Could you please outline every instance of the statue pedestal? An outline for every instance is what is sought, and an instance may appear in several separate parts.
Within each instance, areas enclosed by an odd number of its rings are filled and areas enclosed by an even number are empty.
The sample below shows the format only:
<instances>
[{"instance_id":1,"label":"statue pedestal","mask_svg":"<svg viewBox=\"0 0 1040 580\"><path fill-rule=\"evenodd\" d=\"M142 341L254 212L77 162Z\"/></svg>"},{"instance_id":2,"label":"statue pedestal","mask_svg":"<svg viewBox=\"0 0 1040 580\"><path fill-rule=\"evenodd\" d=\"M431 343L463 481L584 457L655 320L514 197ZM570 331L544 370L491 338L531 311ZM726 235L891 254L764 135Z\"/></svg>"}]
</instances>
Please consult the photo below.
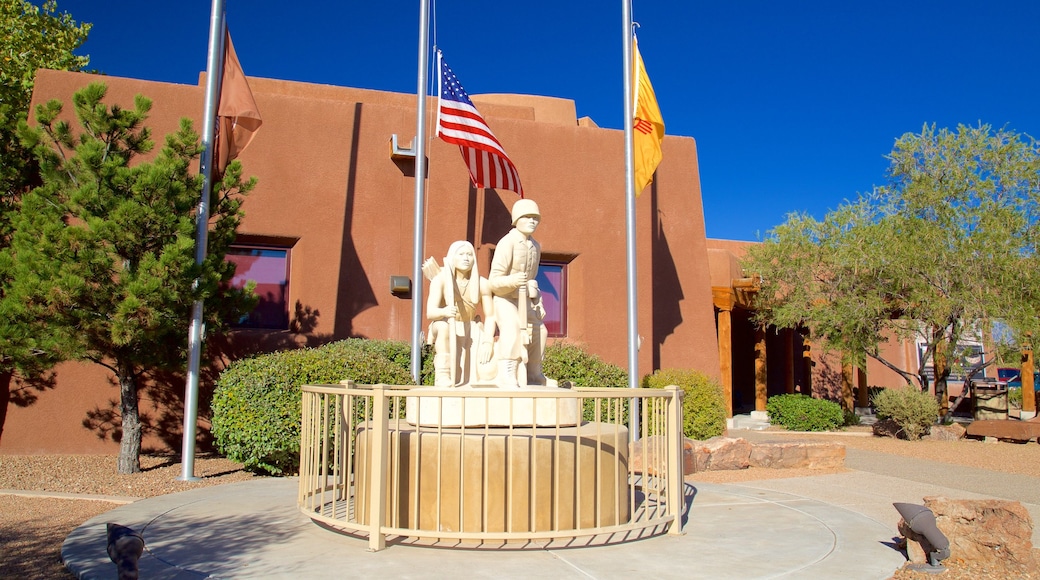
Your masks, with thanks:
<instances>
[{"instance_id":1,"label":"statue pedestal","mask_svg":"<svg viewBox=\"0 0 1040 580\"><path fill-rule=\"evenodd\" d=\"M626 524L631 518L628 489L628 428L613 424L587 423L579 427L463 430L457 429L424 430L413 427L390 428L388 444L386 523L392 527L453 532L502 533L501 539L514 532L548 532L596 528ZM356 433L356 505L358 521L369 521L370 465L368 461L372 432L368 425L359 426Z\"/></svg>"},{"instance_id":2,"label":"statue pedestal","mask_svg":"<svg viewBox=\"0 0 1040 580\"><path fill-rule=\"evenodd\" d=\"M406 421L412 425L448 427L532 427L574 426L580 424L582 411L578 398L551 396L560 390L554 386L536 386L532 385L519 389L504 391L515 395L508 397L479 396L481 392L504 392L494 387L464 386L452 388L432 387L419 387L408 392L422 393L420 396L408 396L406 400ZM527 393L540 396L522 396Z\"/></svg>"}]
</instances>

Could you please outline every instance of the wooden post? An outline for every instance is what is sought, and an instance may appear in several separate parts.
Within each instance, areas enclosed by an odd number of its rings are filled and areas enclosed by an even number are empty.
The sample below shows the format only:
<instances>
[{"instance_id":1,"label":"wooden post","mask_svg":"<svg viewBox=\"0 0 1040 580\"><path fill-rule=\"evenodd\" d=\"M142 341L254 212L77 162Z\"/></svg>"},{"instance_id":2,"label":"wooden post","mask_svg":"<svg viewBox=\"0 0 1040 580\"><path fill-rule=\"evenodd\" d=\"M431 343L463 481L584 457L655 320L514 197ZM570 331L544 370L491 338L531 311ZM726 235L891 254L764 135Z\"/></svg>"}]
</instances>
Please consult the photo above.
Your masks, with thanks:
<instances>
[{"instance_id":1,"label":"wooden post","mask_svg":"<svg viewBox=\"0 0 1040 580\"><path fill-rule=\"evenodd\" d=\"M843 408L847 410L853 410L854 399L853 394L853 368L851 364L847 363L843 363L841 377L841 398Z\"/></svg>"},{"instance_id":2,"label":"wooden post","mask_svg":"<svg viewBox=\"0 0 1040 580\"><path fill-rule=\"evenodd\" d=\"M857 381L856 402L856 406L863 408L869 407L870 402L869 397L867 378L867 373L865 368L857 367Z\"/></svg>"},{"instance_id":3,"label":"wooden post","mask_svg":"<svg viewBox=\"0 0 1040 580\"><path fill-rule=\"evenodd\" d=\"M730 310L720 309L718 313L718 342L720 365L720 371L727 418L733 417L733 381L732 370L733 366L732 355L732 323Z\"/></svg>"},{"instance_id":4,"label":"wooden post","mask_svg":"<svg viewBox=\"0 0 1040 580\"><path fill-rule=\"evenodd\" d=\"M766 406L768 394L767 388L766 329L763 327L756 328L755 338L755 411L766 411Z\"/></svg>"},{"instance_id":5,"label":"wooden post","mask_svg":"<svg viewBox=\"0 0 1040 580\"><path fill-rule=\"evenodd\" d=\"M1036 386L1034 378L1035 366L1031 347L1022 350L1021 378L1022 388L1022 412L1031 412L1036 416L1038 409L1035 393Z\"/></svg>"}]
</instances>

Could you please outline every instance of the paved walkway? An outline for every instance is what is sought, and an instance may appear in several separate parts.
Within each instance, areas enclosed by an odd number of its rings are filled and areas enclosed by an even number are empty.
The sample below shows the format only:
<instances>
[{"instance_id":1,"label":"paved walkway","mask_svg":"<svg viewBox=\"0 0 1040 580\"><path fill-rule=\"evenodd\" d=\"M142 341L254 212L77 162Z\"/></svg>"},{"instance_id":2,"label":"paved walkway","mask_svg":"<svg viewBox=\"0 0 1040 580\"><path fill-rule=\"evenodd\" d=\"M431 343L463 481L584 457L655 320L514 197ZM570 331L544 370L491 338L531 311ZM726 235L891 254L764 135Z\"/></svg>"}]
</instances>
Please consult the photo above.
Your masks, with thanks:
<instances>
[{"instance_id":1,"label":"paved walkway","mask_svg":"<svg viewBox=\"0 0 1040 580\"><path fill-rule=\"evenodd\" d=\"M849 449L846 464L850 471L837 474L723 485L697 483L688 485L689 512L681 536L660 536L607 546L572 548L552 545L522 549L457 549L390 544L384 552L367 552L367 542L322 529L296 509L296 478L267 479L206 488L147 499L114 509L83 524L67 537L62 555L68 567L82 579L111 579L116 570L106 554L105 522L116 522L141 532L148 547L140 562L142 578L152 579L397 577L402 578L622 578L631 577L737 579L886 579L906 561L893 543L899 518L892 502L920 503L928 495L968 498L994 497L1022 501L1036 522L1040 522L1040 479L1005 474ZM733 436L762 437L754 433L732 432ZM1034 545L1040 545L1040 532L1034 532Z\"/></svg>"}]
</instances>

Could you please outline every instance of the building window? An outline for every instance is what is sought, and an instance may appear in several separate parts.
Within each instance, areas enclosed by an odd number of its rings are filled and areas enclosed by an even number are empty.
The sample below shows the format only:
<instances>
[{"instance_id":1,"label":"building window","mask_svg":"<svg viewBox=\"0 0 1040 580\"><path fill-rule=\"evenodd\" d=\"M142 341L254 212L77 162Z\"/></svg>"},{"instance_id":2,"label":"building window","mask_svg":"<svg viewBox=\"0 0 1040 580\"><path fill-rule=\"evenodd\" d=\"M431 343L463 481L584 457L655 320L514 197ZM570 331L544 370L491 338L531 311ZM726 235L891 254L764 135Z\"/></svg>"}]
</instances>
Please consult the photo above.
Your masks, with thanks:
<instances>
[{"instance_id":1,"label":"building window","mask_svg":"<svg viewBox=\"0 0 1040 580\"><path fill-rule=\"evenodd\" d=\"M234 288L242 288L250 281L256 281L255 293L260 300L253 311L230 324L234 327L243 328L285 330L289 328L289 279L289 249L266 246L237 244L231 246L226 255L226 260L236 265L236 272L230 284Z\"/></svg>"},{"instance_id":2,"label":"building window","mask_svg":"<svg viewBox=\"0 0 1040 580\"><path fill-rule=\"evenodd\" d=\"M542 303L546 313L543 322L550 337L564 337L567 333L567 318L566 314L567 302L566 290L567 280L567 271L566 264L561 262L543 261L539 264L539 271L536 279L542 296Z\"/></svg>"}]
</instances>

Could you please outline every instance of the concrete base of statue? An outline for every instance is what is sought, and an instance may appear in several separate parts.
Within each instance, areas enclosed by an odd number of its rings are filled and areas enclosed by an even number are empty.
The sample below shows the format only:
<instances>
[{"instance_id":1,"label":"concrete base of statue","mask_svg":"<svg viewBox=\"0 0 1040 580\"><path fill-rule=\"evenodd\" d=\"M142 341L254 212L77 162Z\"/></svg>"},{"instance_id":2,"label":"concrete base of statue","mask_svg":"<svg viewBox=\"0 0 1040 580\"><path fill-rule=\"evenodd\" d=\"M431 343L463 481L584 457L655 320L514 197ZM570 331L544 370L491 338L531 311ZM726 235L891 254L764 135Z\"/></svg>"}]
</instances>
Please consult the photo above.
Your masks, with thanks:
<instances>
[{"instance_id":1,"label":"concrete base of statue","mask_svg":"<svg viewBox=\"0 0 1040 580\"><path fill-rule=\"evenodd\" d=\"M629 460L628 428L612 424L587 423L578 427L543 429L491 429L475 432L453 428L427 432L413 427L390 428L388 442L386 523L391 526L427 530L496 533L567 530L624 524L631 518L628 492ZM361 459L369 456L371 429L363 425L357 429L356 494L358 521L368 521L370 491L368 487L370 463Z\"/></svg>"},{"instance_id":2,"label":"concrete base of statue","mask_svg":"<svg viewBox=\"0 0 1040 580\"><path fill-rule=\"evenodd\" d=\"M554 379L548 379L548 385L531 385L514 389L501 389L494 385L470 385L455 387L419 387L408 391L420 396L408 396L406 400L406 421L412 425L448 427L527 427L574 426L580 424L583 412L576 397L560 398L551 396L560 391ZM509 397L480 396L491 392L506 392L516 395ZM524 394L537 395L528 397Z\"/></svg>"}]
</instances>

